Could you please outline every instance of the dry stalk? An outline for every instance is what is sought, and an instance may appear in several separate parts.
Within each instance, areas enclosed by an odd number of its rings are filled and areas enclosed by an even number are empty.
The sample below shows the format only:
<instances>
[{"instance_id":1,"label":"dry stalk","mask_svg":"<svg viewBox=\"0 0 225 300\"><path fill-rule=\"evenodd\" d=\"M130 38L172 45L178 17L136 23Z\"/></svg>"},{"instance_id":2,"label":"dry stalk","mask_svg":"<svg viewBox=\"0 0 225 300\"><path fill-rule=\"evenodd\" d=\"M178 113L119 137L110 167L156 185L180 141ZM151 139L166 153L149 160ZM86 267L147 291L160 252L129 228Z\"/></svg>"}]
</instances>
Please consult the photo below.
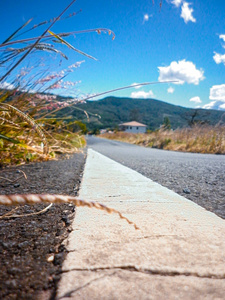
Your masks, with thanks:
<instances>
[{"instance_id":1,"label":"dry stalk","mask_svg":"<svg viewBox=\"0 0 225 300\"><path fill-rule=\"evenodd\" d=\"M45 153L43 154L48 154L49 151L47 141L45 136L43 132L35 121L30 117L21 111L17 108L11 105L3 103L0 104L2 105L8 109L8 110L13 112L17 114L17 115L23 119L36 130L36 131L41 138L43 142L44 146L43 152Z\"/></svg>"},{"instance_id":2,"label":"dry stalk","mask_svg":"<svg viewBox=\"0 0 225 300\"><path fill-rule=\"evenodd\" d=\"M6 218L14 213L19 207L19 206L15 208L5 214L1 216L0 215L0 219L5 218Z\"/></svg>"},{"instance_id":3,"label":"dry stalk","mask_svg":"<svg viewBox=\"0 0 225 300\"><path fill-rule=\"evenodd\" d=\"M13 180L3 177L0 176L0 179L3 179L12 183L15 182Z\"/></svg>"},{"instance_id":4,"label":"dry stalk","mask_svg":"<svg viewBox=\"0 0 225 300\"><path fill-rule=\"evenodd\" d=\"M26 57L35 47L41 40L51 28L61 17L64 13L76 0L72 0L72 2L62 11L58 17L54 19L54 20L50 25L42 34L34 43L28 50L5 74L0 78L0 82L1 82L17 67Z\"/></svg>"},{"instance_id":5,"label":"dry stalk","mask_svg":"<svg viewBox=\"0 0 225 300\"><path fill-rule=\"evenodd\" d=\"M8 123L14 126L15 126L15 127L20 129L21 127L17 124L13 122L2 117L0 117L0 121L1 119L2 121L0 124L1 125L2 125L7 122Z\"/></svg>"},{"instance_id":6,"label":"dry stalk","mask_svg":"<svg viewBox=\"0 0 225 300\"><path fill-rule=\"evenodd\" d=\"M27 177L24 171L20 170L17 170L18 173L22 173L22 175L14 180L9 179L4 177L0 177L0 178L10 182L11 184L16 182L23 177L27 180Z\"/></svg>"},{"instance_id":7,"label":"dry stalk","mask_svg":"<svg viewBox=\"0 0 225 300\"><path fill-rule=\"evenodd\" d=\"M16 205L34 204L41 203L73 203L76 207L85 206L91 208L95 208L97 209L106 211L108 213L114 213L118 214L120 218L125 220L130 224L134 225L135 229L139 229L139 228L135 223L131 221L120 213L120 212L112 208L110 208L100 203L96 202L90 202L83 200L78 199L72 196L59 195L53 194L24 194L22 195L16 194L12 195L0 195L0 204L3 205L9 205L7 206Z\"/></svg>"},{"instance_id":8,"label":"dry stalk","mask_svg":"<svg viewBox=\"0 0 225 300\"><path fill-rule=\"evenodd\" d=\"M13 214L14 211L20 207L18 207L16 208L7 213L2 216L0 216L0 219L8 218L6 219L13 218L25 217L29 216L38 215L46 212L53 204L52 203L40 211L32 213L26 214L20 214L22 215L17 214Z\"/></svg>"}]
</instances>

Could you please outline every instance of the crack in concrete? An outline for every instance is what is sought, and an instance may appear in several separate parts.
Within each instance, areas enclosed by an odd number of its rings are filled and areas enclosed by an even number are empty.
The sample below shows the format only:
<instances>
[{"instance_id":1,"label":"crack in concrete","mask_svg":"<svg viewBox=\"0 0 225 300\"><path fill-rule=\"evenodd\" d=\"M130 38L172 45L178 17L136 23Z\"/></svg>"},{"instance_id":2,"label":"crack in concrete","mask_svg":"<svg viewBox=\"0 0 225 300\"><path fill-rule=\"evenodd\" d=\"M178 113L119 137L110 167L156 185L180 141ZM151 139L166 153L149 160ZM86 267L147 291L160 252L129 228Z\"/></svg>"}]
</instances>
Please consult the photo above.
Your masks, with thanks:
<instances>
[{"instance_id":1,"label":"crack in concrete","mask_svg":"<svg viewBox=\"0 0 225 300\"><path fill-rule=\"evenodd\" d=\"M81 290L82 289L83 289L92 284L92 283L102 279L106 277L107 276L113 276L116 272L116 271L110 274L104 274L104 275L97 278L95 278L91 280L83 285L76 288L72 290L71 290L58 298L57 296L56 300L64 299L65 297L70 298L72 295L73 294Z\"/></svg>"},{"instance_id":2,"label":"crack in concrete","mask_svg":"<svg viewBox=\"0 0 225 300\"><path fill-rule=\"evenodd\" d=\"M178 236L180 235L176 235L170 234L172 235L166 234L162 234L160 235L148 235L136 238L135 240L147 239L151 239L164 238L168 238L166 237L170 238L172 237L176 239L180 239L185 240L184 237Z\"/></svg>"},{"instance_id":3,"label":"crack in concrete","mask_svg":"<svg viewBox=\"0 0 225 300\"><path fill-rule=\"evenodd\" d=\"M170 237L181 240L185 240L185 238L177 235L168 235L164 234L166 235L148 235L140 237L134 238L133 240L151 239L165 238L169 237L167 238L172 238ZM67 251L68 253L72 253L80 251L80 248L79 250L77 249L68 250L67 248ZM126 242L127 243L131 242L130 241L130 240Z\"/></svg>"},{"instance_id":4,"label":"crack in concrete","mask_svg":"<svg viewBox=\"0 0 225 300\"><path fill-rule=\"evenodd\" d=\"M201 278L218 279L225 279L225 273L221 274L209 273L200 273L187 270L179 270L174 269L169 269L145 268L139 267L132 265L120 265L118 266L110 266L100 267L80 268L75 268L66 270L62 270L62 273L67 273L73 271L89 271L94 272L108 270L124 270L132 272L137 272L151 275L168 276L174 277L177 276L185 276L189 277L189 276Z\"/></svg>"}]
</instances>

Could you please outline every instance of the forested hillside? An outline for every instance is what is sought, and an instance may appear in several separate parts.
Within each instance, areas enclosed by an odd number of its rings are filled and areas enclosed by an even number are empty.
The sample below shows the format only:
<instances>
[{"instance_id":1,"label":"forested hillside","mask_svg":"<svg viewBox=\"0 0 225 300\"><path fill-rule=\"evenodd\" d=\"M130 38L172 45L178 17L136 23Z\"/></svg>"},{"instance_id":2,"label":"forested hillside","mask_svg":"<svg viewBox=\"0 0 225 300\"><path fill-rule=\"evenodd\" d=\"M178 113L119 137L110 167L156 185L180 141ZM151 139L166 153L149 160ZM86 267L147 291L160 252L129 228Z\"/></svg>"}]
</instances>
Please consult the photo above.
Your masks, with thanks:
<instances>
[{"instance_id":1,"label":"forested hillside","mask_svg":"<svg viewBox=\"0 0 225 300\"><path fill-rule=\"evenodd\" d=\"M211 125L215 125L219 123L225 123L225 113L221 111L200 109L192 109L174 105L161 101L153 99L137 99L113 97L108 97L98 101L86 101L88 103L76 105L74 109L69 108L61 111L60 114L70 115L77 119L78 119L87 124L88 129L99 128L115 128L118 124L134 120L146 124L150 130L158 129L163 122L165 117L169 118L172 128L185 127L189 126L194 123L206 123ZM89 120L84 112L85 110L89 116Z\"/></svg>"}]
</instances>

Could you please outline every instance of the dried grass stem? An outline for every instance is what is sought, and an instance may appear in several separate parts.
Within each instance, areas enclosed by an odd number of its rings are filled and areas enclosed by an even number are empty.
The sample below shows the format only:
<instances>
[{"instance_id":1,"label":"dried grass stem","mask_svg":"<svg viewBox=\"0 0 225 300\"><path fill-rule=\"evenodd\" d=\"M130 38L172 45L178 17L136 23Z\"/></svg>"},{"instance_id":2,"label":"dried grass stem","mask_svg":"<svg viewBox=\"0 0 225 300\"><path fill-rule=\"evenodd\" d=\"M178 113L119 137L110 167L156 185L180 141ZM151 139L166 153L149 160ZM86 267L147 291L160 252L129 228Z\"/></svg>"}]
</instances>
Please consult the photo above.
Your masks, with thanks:
<instances>
[{"instance_id":1,"label":"dried grass stem","mask_svg":"<svg viewBox=\"0 0 225 300\"><path fill-rule=\"evenodd\" d=\"M118 211L112 208L110 208L100 203L96 202L91 202L83 200L78 199L72 196L59 195L53 194L24 194L22 195L16 194L12 195L0 195L0 204L9 206L14 205L36 204L39 203L73 203L76 207L85 206L91 208L95 208L97 209L106 211L108 213L114 213L118 214L120 218L126 220L127 222L135 227L135 229L139 229L137 225L124 216Z\"/></svg>"}]
</instances>

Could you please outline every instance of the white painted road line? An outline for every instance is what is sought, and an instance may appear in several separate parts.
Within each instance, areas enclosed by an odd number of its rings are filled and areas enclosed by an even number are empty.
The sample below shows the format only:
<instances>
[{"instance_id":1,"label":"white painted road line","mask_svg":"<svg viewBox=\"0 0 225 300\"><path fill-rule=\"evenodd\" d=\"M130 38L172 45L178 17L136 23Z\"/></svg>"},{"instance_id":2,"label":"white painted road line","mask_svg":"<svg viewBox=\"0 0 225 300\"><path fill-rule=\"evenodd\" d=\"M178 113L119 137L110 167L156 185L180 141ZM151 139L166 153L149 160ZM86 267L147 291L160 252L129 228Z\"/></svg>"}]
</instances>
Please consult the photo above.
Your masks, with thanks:
<instances>
[{"instance_id":1,"label":"white painted road line","mask_svg":"<svg viewBox=\"0 0 225 300\"><path fill-rule=\"evenodd\" d=\"M57 299L216 299L224 299L225 289L225 221L194 203L158 184L138 173L94 151L89 149L80 191L79 198L87 200L100 202L118 210L140 227L138 231L117 216L87 208L78 208L73 225L74 230L70 235L66 243L69 252L63 266L63 275L59 284Z\"/></svg>"}]
</instances>

